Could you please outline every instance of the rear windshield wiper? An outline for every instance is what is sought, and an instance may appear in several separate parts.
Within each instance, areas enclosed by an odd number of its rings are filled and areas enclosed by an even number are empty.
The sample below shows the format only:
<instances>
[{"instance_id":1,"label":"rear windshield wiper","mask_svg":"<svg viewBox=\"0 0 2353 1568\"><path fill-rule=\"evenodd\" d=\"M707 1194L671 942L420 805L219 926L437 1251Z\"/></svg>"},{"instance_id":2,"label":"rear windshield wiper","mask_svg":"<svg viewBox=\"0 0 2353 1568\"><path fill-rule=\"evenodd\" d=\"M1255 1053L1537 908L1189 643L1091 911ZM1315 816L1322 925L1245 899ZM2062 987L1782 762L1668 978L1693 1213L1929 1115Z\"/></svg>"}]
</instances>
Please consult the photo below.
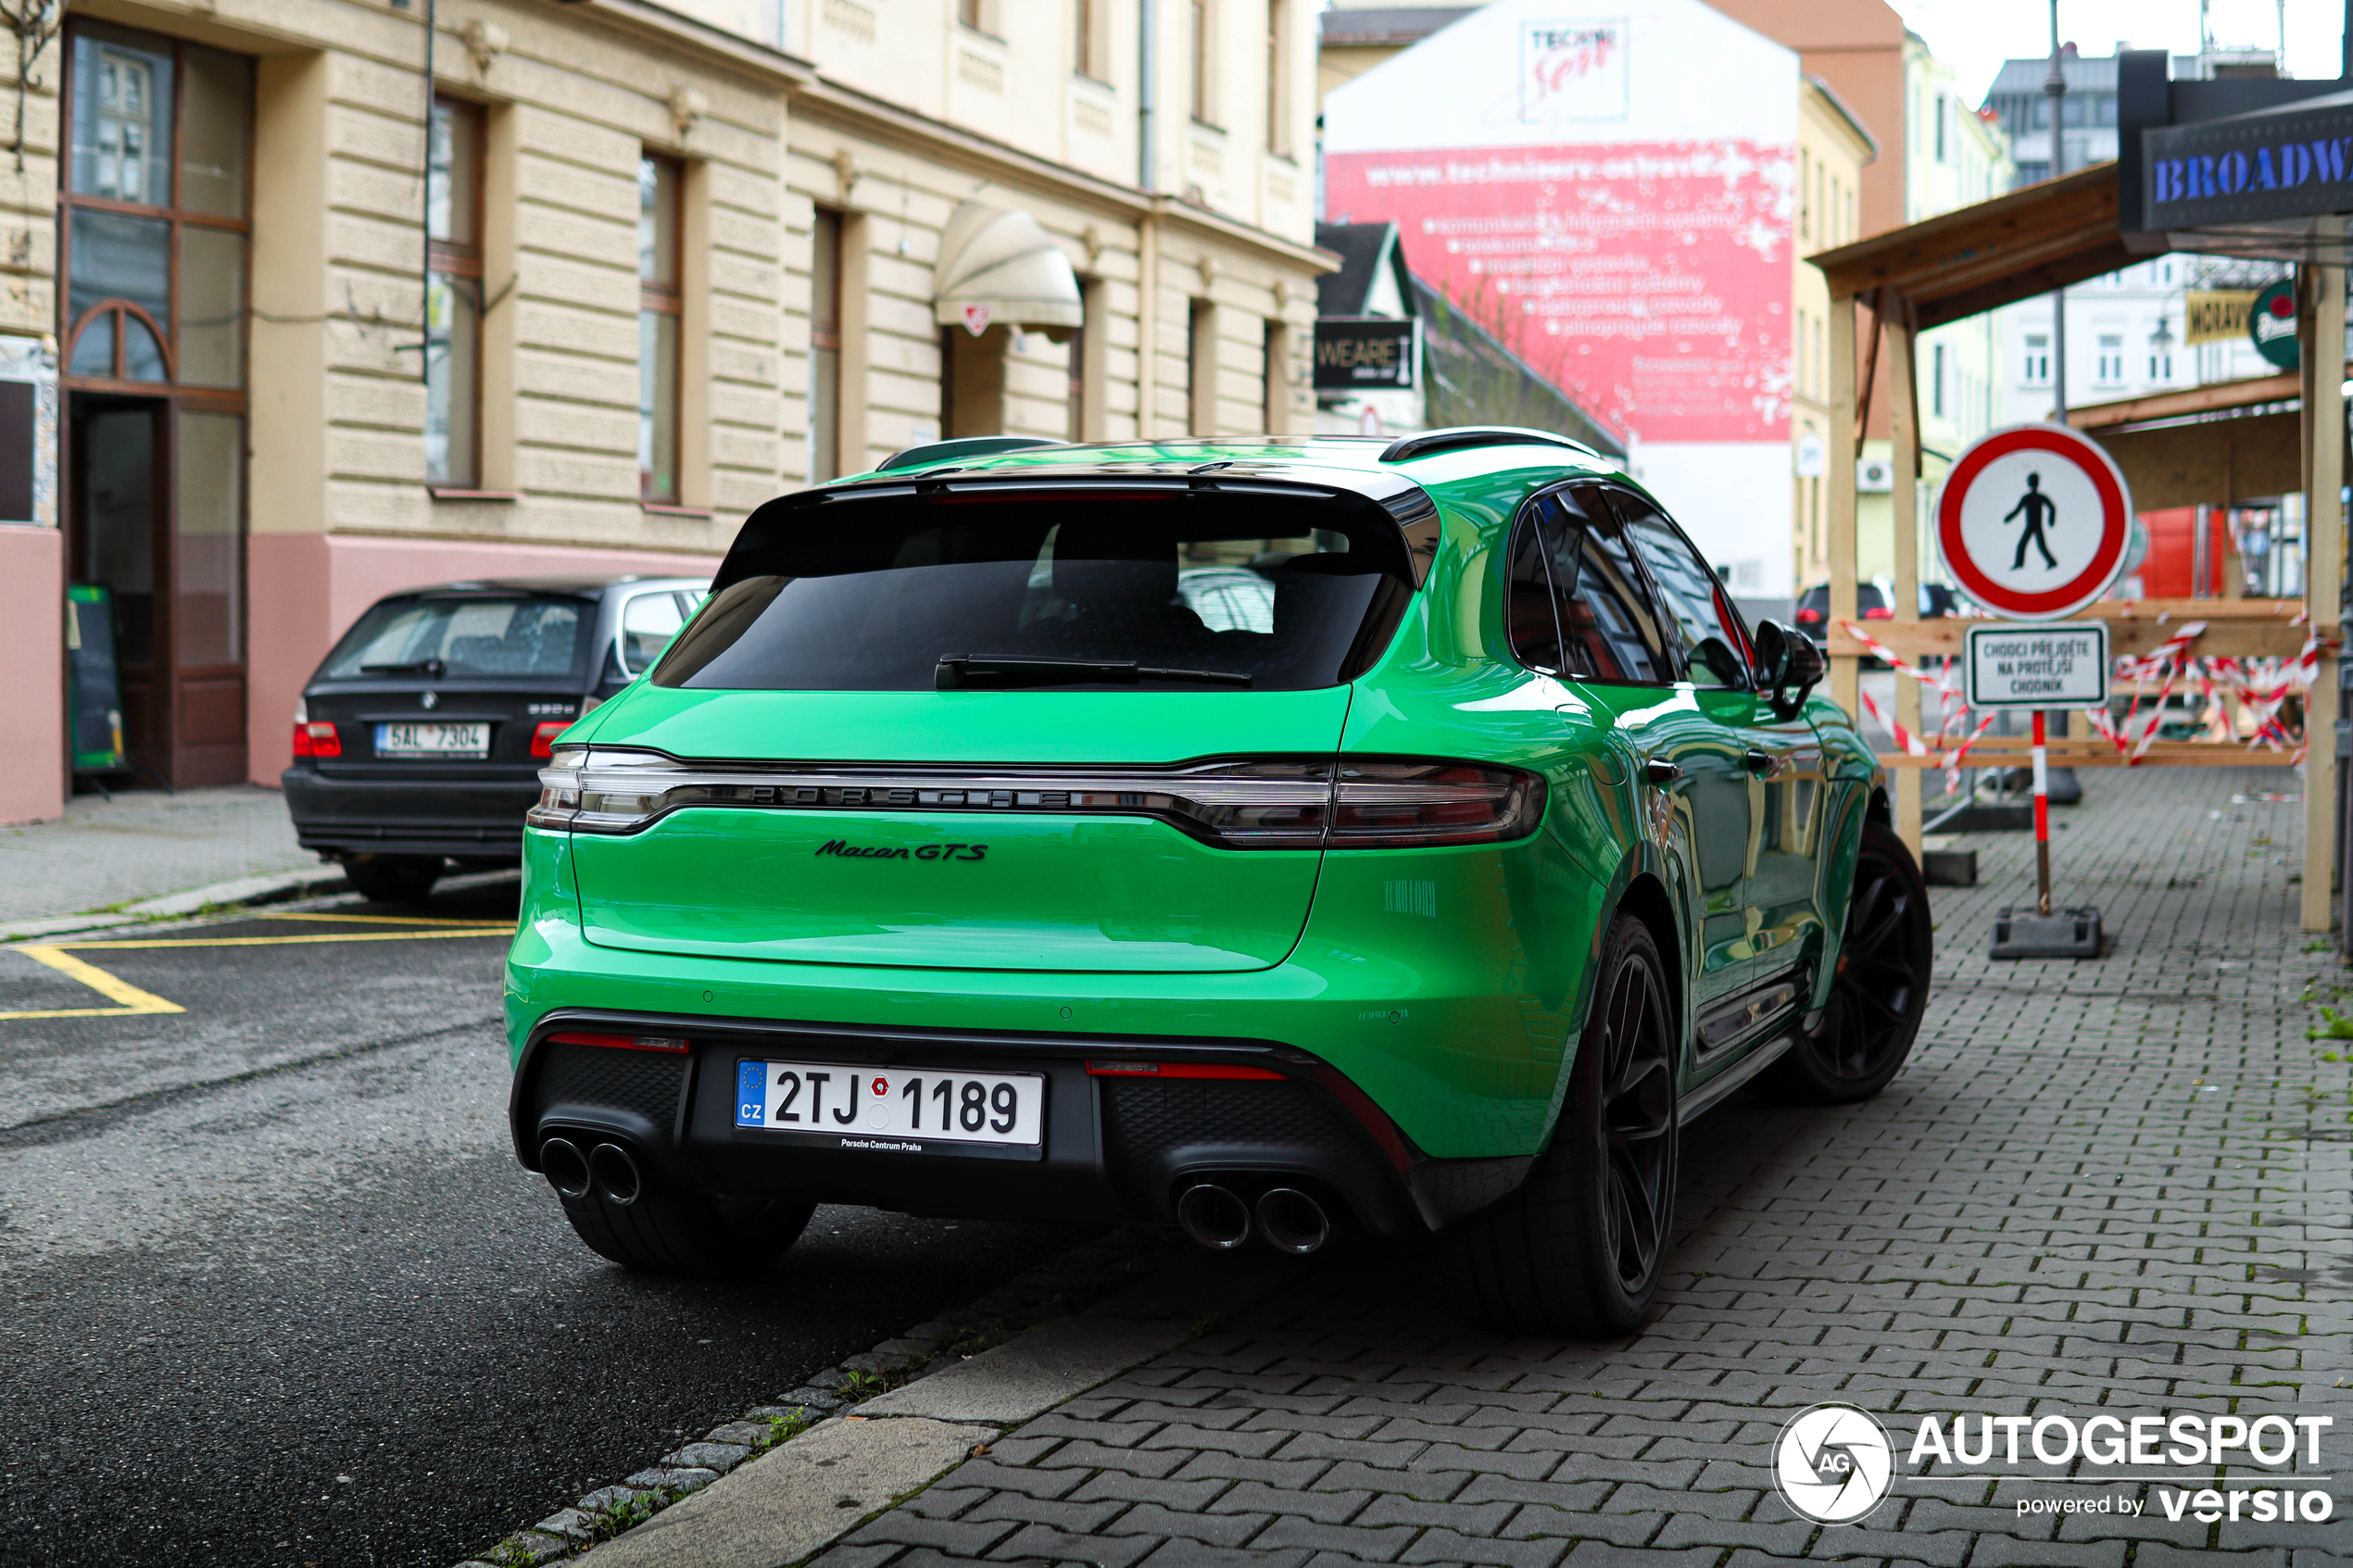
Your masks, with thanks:
<instances>
[{"instance_id":1,"label":"rear windshield wiper","mask_svg":"<svg viewBox=\"0 0 2353 1568\"><path fill-rule=\"evenodd\" d=\"M422 660L402 663L365 664L359 667L361 674L392 674L422 673L438 679L447 671L444 661L438 658L430 658Z\"/></svg>"},{"instance_id":2,"label":"rear windshield wiper","mask_svg":"<svg viewBox=\"0 0 2353 1568\"><path fill-rule=\"evenodd\" d=\"M1130 661L1087 660L1043 658L957 655L940 658L936 666L936 690L1014 688L1091 683L1126 684L1152 681L1248 687L1253 683L1250 673L1151 666Z\"/></svg>"}]
</instances>

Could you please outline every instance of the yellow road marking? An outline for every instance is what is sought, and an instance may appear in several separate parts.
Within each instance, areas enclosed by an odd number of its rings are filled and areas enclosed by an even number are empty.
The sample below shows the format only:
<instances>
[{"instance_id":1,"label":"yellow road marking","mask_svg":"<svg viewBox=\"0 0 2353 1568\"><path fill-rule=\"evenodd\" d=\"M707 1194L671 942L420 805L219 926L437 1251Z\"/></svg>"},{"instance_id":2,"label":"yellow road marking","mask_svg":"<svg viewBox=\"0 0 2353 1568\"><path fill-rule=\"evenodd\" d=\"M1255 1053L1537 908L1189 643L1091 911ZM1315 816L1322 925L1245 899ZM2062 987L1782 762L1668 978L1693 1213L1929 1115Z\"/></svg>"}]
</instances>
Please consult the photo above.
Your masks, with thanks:
<instances>
[{"instance_id":1,"label":"yellow road marking","mask_svg":"<svg viewBox=\"0 0 2353 1568\"><path fill-rule=\"evenodd\" d=\"M181 1013L185 1008L144 990L49 945L19 947L16 950L122 1005L112 1008L71 1009L0 1012L0 1020Z\"/></svg>"},{"instance_id":2,"label":"yellow road marking","mask_svg":"<svg viewBox=\"0 0 2353 1568\"><path fill-rule=\"evenodd\" d=\"M469 929L278 936L225 937L221 938L76 941L57 946L82 949L129 949L373 942L511 935L512 926L483 926Z\"/></svg>"},{"instance_id":3,"label":"yellow road marking","mask_svg":"<svg viewBox=\"0 0 2353 1568\"><path fill-rule=\"evenodd\" d=\"M395 924L436 927L496 927L502 930L511 930L513 922L434 917L407 917L343 913L261 913L252 918L282 921Z\"/></svg>"},{"instance_id":4,"label":"yellow road marking","mask_svg":"<svg viewBox=\"0 0 2353 1568\"><path fill-rule=\"evenodd\" d=\"M143 941L31 943L4 950L22 954L122 1006L107 1008L41 1008L24 1012L0 1012L0 1020L25 1018L126 1018L135 1013L184 1012L189 1010L72 956L68 947L280 947L301 942L415 942L450 936L510 936L515 933L512 925L461 925L461 929L438 931L356 931L321 936L161 936ZM345 920L390 920L397 917L380 915L345 915ZM317 915L280 915L280 920L317 920Z\"/></svg>"}]
</instances>

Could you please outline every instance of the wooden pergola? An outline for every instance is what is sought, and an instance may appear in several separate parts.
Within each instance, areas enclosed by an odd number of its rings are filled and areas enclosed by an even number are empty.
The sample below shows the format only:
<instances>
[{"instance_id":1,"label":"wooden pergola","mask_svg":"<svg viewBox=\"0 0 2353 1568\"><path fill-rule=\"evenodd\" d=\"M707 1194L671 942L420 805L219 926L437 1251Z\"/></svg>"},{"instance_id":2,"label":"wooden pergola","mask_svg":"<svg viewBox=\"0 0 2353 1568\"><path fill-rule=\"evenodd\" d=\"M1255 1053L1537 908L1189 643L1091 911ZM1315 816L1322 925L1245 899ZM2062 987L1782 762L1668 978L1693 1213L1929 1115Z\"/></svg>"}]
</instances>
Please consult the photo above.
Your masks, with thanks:
<instances>
[{"instance_id":1,"label":"wooden pergola","mask_svg":"<svg viewBox=\"0 0 2353 1568\"><path fill-rule=\"evenodd\" d=\"M1830 467L1831 695L1856 713L1864 647L1836 623L1856 618L1856 463L1877 356L1867 340L1883 339L1892 380L1894 619L1871 628L1880 643L1909 660L1960 653L1963 624L1919 620L1920 451L1914 345L1918 332L2091 280L2150 258L2125 247L2120 225L2117 167L2112 161L1811 257L1830 283L1829 357L1834 443ZM2347 468L2341 348L2346 326L2345 268L2307 263L2299 267L2299 325L2304 372L2265 382L2266 398L2295 397L2296 489L2326 501L2305 508L2306 597L2300 607L2246 599L2103 601L2074 619L2106 621L2118 657L2152 652L2192 620L2208 623L2193 653L2240 658L2296 658L2311 627L2333 638L2339 618L2344 537L2339 496ZM2123 466L2139 507L2183 505L2183 495L2226 505L2246 492L2233 464L2261 462L2267 481L2281 472L2279 428L2223 430L2241 421L2188 421L2150 441L2114 426L2143 425L2201 411L2187 405L2161 412L2149 408L2088 430ZM2322 932L2330 926L2336 801L2334 732L2338 705L2335 647L2324 641L2306 697L2302 926ZM1883 759L1894 770L1897 826L1917 852L1921 838L1924 770L1941 759L1897 754ZM2221 743L2175 742L2151 746L2142 763L2285 761L2289 755ZM2054 741L2055 761L2080 766L2120 760L2107 740ZM1897 680L1894 721L1915 734L1921 731L1919 683ZM1989 765L2015 761L2007 748L1980 742ZM2233 439L2261 445L2234 459Z\"/></svg>"}]
</instances>

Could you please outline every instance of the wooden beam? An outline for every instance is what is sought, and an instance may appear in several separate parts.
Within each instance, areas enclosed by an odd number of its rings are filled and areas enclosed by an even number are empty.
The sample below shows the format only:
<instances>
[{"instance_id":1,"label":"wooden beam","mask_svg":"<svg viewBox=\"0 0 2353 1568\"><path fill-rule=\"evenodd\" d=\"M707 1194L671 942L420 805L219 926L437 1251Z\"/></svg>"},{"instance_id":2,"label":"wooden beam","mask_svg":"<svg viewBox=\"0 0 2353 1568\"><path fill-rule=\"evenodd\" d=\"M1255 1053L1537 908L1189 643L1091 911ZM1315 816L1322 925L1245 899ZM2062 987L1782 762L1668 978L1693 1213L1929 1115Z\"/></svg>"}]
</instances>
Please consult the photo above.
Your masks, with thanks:
<instances>
[{"instance_id":1,"label":"wooden beam","mask_svg":"<svg viewBox=\"0 0 2353 1568\"><path fill-rule=\"evenodd\" d=\"M2306 598L2309 626L2335 630L2339 624L2345 553L2341 494L2346 476L2346 402L2340 368L2347 321L2347 272L2342 265L2306 265L2297 270L2304 284L2299 314L2307 478L2305 493ZM2307 932L2327 933L2332 924L2338 790L2335 726L2339 707L2337 659L2334 651L2322 651L2305 699L2304 853L2299 903L2302 925ZM2340 216L2315 220L2315 238L2342 236L2346 220Z\"/></svg>"},{"instance_id":2,"label":"wooden beam","mask_svg":"<svg viewBox=\"0 0 2353 1568\"><path fill-rule=\"evenodd\" d=\"M1905 625L1918 623L1918 525L1916 511L1920 457L1915 332L1909 303L1882 290L1882 304L1895 307L1896 315L1885 324L1891 386L1891 521L1894 574L1893 624ZM1922 780L1908 771L1895 777L1894 816L1896 830L1917 858L1922 850ZM1907 679L1895 682L1894 721L1910 734L1922 731L1920 683Z\"/></svg>"},{"instance_id":3,"label":"wooden beam","mask_svg":"<svg viewBox=\"0 0 2353 1568\"><path fill-rule=\"evenodd\" d=\"M1828 599L1831 620L1859 614L1856 593L1857 523L1856 491L1858 446L1856 326L1857 303L1854 298L1833 298L1829 305L1827 356L1830 373L1828 549L1831 578ZM1830 672L1830 694L1834 701L1859 722L1859 662L1852 653L1840 654L1833 646Z\"/></svg>"},{"instance_id":4,"label":"wooden beam","mask_svg":"<svg viewBox=\"0 0 2353 1568\"><path fill-rule=\"evenodd\" d=\"M1908 294L1912 283L1953 267L2034 243L2057 232L2103 227L2114 232L2119 211L2115 165L2111 162L2091 165L2064 176L1808 257L1823 272L1833 298L1856 295L1869 288L1892 285Z\"/></svg>"},{"instance_id":5,"label":"wooden beam","mask_svg":"<svg viewBox=\"0 0 2353 1568\"><path fill-rule=\"evenodd\" d=\"M2068 422L2074 428L2096 434L2114 427L2255 407L2301 398L2302 383L2299 372L2290 371L2272 376L2210 384L2070 408ZM2347 373L2353 375L2353 363L2347 363Z\"/></svg>"},{"instance_id":6,"label":"wooden beam","mask_svg":"<svg viewBox=\"0 0 2353 1568\"><path fill-rule=\"evenodd\" d=\"M2294 658L2301 652L2308 634L2304 626L2272 619L2253 621L2214 619L2189 649L2194 657ZM1891 621L1870 622L1866 629L1873 639L1906 659L1960 656L1964 649L1964 632L1969 626L1988 624L1983 621L1945 618L1906 625ZM2179 621L2166 625L2152 621L2110 621L2110 653L2116 657L2135 657L2153 652L2179 630ZM1835 671L1838 659L1868 657L1869 651L1834 623L1827 642ZM2074 621L2101 619L2095 616L2079 616Z\"/></svg>"},{"instance_id":7,"label":"wooden beam","mask_svg":"<svg viewBox=\"0 0 2353 1568\"><path fill-rule=\"evenodd\" d=\"M2134 762L2115 752L2112 745L2104 755L2067 756L2065 765L2072 768L2174 766L2292 767L2297 759L2292 751L2247 751L2244 746L2216 743L2202 752L2160 751L2156 747ZM1944 767L1942 759L1934 755L1919 759L1904 753L1880 754L1879 762L1891 771L1917 771ZM1965 768L1990 765L1981 759L1981 752L1973 749L1961 766ZM2025 766L2026 753L2016 754L2017 765Z\"/></svg>"}]
</instances>

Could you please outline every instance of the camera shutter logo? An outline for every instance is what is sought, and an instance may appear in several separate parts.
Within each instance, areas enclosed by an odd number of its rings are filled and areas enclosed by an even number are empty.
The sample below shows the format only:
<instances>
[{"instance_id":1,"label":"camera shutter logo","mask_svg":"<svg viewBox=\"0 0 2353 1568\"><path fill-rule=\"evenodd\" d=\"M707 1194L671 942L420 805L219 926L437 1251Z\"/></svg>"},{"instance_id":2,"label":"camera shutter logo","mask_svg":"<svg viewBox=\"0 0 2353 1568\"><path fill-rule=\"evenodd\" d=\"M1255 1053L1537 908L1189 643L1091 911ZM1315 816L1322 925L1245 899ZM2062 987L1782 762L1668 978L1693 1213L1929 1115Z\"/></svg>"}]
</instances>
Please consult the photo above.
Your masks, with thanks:
<instances>
[{"instance_id":1,"label":"camera shutter logo","mask_svg":"<svg viewBox=\"0 0 2353 1568\"><path fill-rule=\"evenodd\" d=\"M1848 1404L1824 1403L1803 1409L1785 1424L1775 1446L1775 1479L1783 1499L1801 1516L1824 1524L1853 1524L1868 1515L1886 1497L1893 1476L1893 1447L1883 1428L1870 1413Z\"/></svg>"}]
</instances>

